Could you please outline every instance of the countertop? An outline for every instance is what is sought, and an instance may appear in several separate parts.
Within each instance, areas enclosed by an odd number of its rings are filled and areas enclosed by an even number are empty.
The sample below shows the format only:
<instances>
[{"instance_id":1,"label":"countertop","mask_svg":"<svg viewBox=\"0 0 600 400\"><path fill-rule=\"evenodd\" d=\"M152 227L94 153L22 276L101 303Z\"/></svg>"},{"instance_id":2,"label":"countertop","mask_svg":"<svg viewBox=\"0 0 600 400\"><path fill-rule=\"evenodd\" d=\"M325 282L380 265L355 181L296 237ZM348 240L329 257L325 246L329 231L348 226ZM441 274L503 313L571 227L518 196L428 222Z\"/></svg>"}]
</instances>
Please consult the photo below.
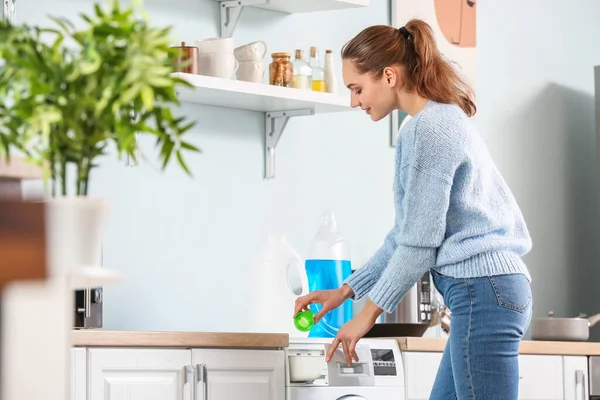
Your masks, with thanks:
<instances>
[{"instance_id":1,"label":"countertop","mask_svg":"<svg viewBox=\"0 0 600 400\"><path fill-rule=\"evenodd\" d=\"M26 162L22 157L12 156L10 163L4 158L0 158L0 179L23 180L39 180L43 178L42 169Z\"/></svg>"},{"instance_id":2,"label":"countertop","mask_svg":"<svg viewBox=\"0 0 600 400\"><path fill-rule=\"evenodd\" d=\"M595 356L600 356L600 343L596 342L564 342L542 341L523 340L519 350L520 354L555 355L572 355ZM405 351L426 352L443 352L446 342L445 338L402 337L397 338L401 350Z\"/></svg>"},{"instance_id":3,"label":"countertop","mask_svg":"<svg viewBox=\"0 0 600 400\"><path fill-rule=\"evenodd\" d=\"M99 329L73 330L72 335L72 345L78 347L151 347L174 348L212 348L267 349L286 348L289 344L289 334L277 333L208 332L147 331L115 331ZM600 342L559 342L523 340L520 347L520 354L555 355L571 355L600 356ZM446 338L396 337L401 351L428 352L442 352L446 344Z\"/></svg>"},{"instance_id":4,"label":"countertop","mask_svg":"<svg viewBox=\"0 0 600 400\"><path fill-rule=\"evenodd\" d=\"M204 348L236 348L271 349L288 347L290 337L286 334L270 333L189 332L149 331L123 331L95 330L73 330L72 335L72 345L78 347L165 347Z\"/></svg>"}]
</instances>

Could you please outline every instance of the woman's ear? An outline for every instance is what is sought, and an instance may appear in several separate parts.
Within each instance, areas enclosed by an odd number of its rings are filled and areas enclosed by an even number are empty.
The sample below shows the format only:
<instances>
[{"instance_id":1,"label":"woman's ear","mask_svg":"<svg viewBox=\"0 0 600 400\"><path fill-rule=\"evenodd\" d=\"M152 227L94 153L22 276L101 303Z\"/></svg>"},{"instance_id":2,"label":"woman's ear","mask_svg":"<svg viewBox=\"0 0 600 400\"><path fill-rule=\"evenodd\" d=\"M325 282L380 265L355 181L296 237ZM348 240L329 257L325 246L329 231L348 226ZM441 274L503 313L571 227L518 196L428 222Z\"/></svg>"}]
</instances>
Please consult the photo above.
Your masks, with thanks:
<instances>
[{"instance_id":1,"label":"woman's ear","mask_svg":"<svg viewBox=\"0 0 600 400\"><path fill-rule=\"evenodd\" d=\"M391 67L386 67L383 71L383 78L387 84L391 87L397 87L402 84L401 79L401 75L400 77L399 71Z\"/></svg>"}]
</instances>

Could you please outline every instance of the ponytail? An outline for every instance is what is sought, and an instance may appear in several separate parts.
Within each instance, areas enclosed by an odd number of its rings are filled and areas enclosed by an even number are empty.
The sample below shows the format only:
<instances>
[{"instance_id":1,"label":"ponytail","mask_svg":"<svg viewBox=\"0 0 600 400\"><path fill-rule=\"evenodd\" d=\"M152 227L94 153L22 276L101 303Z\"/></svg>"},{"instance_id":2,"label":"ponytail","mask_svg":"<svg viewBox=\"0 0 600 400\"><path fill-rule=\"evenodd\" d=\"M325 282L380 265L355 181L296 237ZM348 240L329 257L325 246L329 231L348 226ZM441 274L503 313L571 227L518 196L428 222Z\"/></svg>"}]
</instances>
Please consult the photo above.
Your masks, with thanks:
<instances>
[{"instance_id":1,"label":"ponytail","mask_svg":"<svg viewBox=\"0 0 600 400\"><path fill-rule=\"evenodd\" d=\"M461 77L448 60L443 57L438 48L431 27L424 21L417 19L412 19L403 27L399 29L384 25L377 25L366 28L350 41L342 50L342 58L352 61L356 69L361 73L370 73L378 77L382 76L384 68L396 64L401 65L405 68L409 90L413 90L423 97L441 103L457 105L470 117L476 114L476 106L472 99L472 91L467 82Z\"/></svg>"},{"instance_id":2,"label":"ponytail","mask_svg":"<svg viewBox=\"0 0 600 400\"><path fill-rule=\"evenodd\" d=\"M428 24L421 20L413 19L406 24L406 28L412 35L417 59L411 75L415 90L421 96L438 102L457 105L470 117L476 114L476 107L471 97L471 88L450 63L438 50L432 29Z\"/></svg>"}]
</instances>

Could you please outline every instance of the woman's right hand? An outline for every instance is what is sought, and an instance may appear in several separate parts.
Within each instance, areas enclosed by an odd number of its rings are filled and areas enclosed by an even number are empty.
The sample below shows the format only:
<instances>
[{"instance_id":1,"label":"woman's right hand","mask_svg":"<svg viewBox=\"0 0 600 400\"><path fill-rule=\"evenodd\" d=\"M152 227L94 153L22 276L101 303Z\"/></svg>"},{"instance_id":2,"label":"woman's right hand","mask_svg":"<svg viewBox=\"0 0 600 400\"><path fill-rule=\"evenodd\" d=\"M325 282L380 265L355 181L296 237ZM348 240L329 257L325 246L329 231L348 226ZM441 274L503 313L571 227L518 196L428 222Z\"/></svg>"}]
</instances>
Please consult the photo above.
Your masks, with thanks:
<instances>
[{"instance_id":1,"label":"woman's right hand","mask_svg":"<svg viewBox=\"0 0 600 400\"><path fill-rule=\"evenodd\" d=\"M296 299L294 314L295 315L304 310L308 310L308 306L311 304L321 304L322 306L321 310L316 314L314 323L317 324L325 314L341 305L346 300L354 295L353 291L348 285L344 284L341 288L330 290L324 290L314 291L307 294Z\"/></svg>"}]
</instances>

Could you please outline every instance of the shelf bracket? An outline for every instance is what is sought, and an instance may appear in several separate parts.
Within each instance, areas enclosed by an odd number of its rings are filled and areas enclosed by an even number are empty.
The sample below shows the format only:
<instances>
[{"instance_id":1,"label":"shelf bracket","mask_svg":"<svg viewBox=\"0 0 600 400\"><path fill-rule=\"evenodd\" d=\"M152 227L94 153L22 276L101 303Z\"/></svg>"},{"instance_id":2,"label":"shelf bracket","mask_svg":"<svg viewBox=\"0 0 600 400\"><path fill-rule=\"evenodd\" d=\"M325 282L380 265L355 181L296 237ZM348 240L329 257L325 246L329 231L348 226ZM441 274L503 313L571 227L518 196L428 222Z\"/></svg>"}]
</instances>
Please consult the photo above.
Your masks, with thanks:
<instances>
[{"instance_id":1,"label":"shelf bracket","mask_svg":"<svg viewBox=\"0 0 600 400\"><path fill-rule=\"evenodd\" d=\"M2 0L3 4L1 19L11 24L15 24L16 6L16 0Z\"/></svg>"},{"instance_id":2,"label":"shelf bracket","mask_svg":"<svg viewBox=\"0 0 600 400\"><path fill-rule=\"evenodd\" d=\"M297 110L267 112L265 114L265 179L273 179L275 176L275 150L279 140L288 122L291 117L313 115L315 110L309 109L299 109Z\"/></svg>"},{"instance_id":3,"label":"shelf bracket","mask_svg":"<svg viewBox=\"0 0 600 400\"><path fill-rule=\"evenodd\" d=\"M245 6L267 4L267 0L227 0L225 1L220 1L220 14L221 26L220 37L232 37L237 26Z\"/></svg>"}]
</instances>

